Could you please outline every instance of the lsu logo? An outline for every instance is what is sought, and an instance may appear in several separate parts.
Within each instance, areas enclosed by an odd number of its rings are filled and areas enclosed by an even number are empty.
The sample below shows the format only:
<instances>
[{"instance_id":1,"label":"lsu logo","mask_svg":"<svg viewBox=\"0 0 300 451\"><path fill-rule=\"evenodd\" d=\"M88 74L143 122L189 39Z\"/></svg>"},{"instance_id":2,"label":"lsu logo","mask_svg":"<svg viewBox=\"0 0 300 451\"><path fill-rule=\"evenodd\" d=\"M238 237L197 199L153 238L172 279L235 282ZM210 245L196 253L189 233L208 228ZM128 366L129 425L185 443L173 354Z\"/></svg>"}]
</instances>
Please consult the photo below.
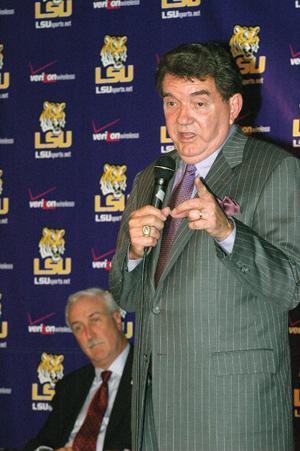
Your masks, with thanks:
<instances>
[{"instance_id":1,"label":"lsu logo","mask_svg":"<svg viewBox=\"0 0 300 451\"><path fill-rule=\"evenodd\" d=\"M126 48L127 36L110 36L106 35L104 38L104 45L102 48L100 53L102 64L105 67L112 65L116 70L120 70L124 65L126 61L127 57L127 46Z\"/></svg>"},{"instance_id":2,"label":"lsu logo","mask_svg":"<svg viewBox=\"0 0 300 451\"><path fill-rule=\"evenodd\" d=\"M10 76L9 72L3 72L5 73L0 72L0 90L5 90L9 87L10 83ZM4 44L0 43L0 70L1 72L4 65L4 54L3 52L4 48Z\"/></svg>"},{"instance_id":3,"label":"lsu logo","mask_svg":"<svg viewBox=\"0 0 300 451\"><path fill-rule=\"evenodd\" d=\"M229 44L231 48L231 52L234 58L235 57L242 55L245 60L249 60L254 58L254 53L257 53L259 46L259 42L260 40L258 34L261 28L257 26L253 27L244 27L237 24L234 28L234 33L230 40Z\"/></svg>"},{"instance_id":4,"label":"lsu logo","mask_svg":"<svg viewBox=\"0 0 300 451\"><path fill-rule=\"evenodd\" d=\"M65 239L64 241L65 229L49 229L45 227L42 232L42 237L39 243L39 251L41 256L44 261L44 268L40 269L40 260L37 258L34 259L34 275L53 275L57 274L62 275L66 275L70 274L71 270L71 259L67 258L63 261L63 255L65 251Z\"/></svg>"},{"instance_id":5,"label":"lsu logo","mask_svg":"<svg viewBox=\"0 0 300 451\"><path fill-rule=\"evenodd\" d=\"M43 106L43 110L41 114L39 119L41 128L43 132L51 131L55 135L59 135L62 131L65 126L65 114L64 110L66 105L65 103L52 103L45 101Z\"/></svg>"},{"instance_id":6,"label":"lsu logo","mask_svg":"<svg viewBox=\"0 0 300 451\"><path fill-rule=\"evenodd\" d=\"M101 84L128 83L134 80L134 66L132 65L124 66L127 59L127 48L126 44L127 40L127 36L112 36L106 35L104 38L104 44L100 52L101 61L104 68L107 68L102 76L101 68L96 66L95 73L95 84Z\"/></svg>"},{"instance_id":7,"label":"lsu logo","mask_svg":"<svg viewBox=\"0 0 300 451\"><path fill-rule=\"evenodd\" d=\"M300 418L300 389L298 388L294 388L294 397L293 395L294 401L294 417L296 418Z\"/></svg>"},{"instance_id":8,"label":"lsu logo","mask_svg":"<svg viewBox=\"0 0 300 451\"><path fill-rule=\"evenodd\" d=\"M2 198L1 195L3 191L3 186L4 184L2 176L3 176L3 171L4 170L0 169L0 216L2 215L6 215L9 211L9 198ZM1 220L0 222L1 224Z\"/></svg>"},{"instance_id":9,"label":"lsu logo","mask_svg":"<svg viewBox=\"0 0 300 451\"><path fill-rule=\"evenodd\" d=\"M35 3L35 19L50 19L70 17L72 14L72 0L43 0ZM49 28L46 26L41 26L36 28Z\"/></svg>"},{"instance_id":10,"label":"lsu logo","mask_svg":"<svg viewBox=\"0 0 300 451\"><path fill-rule=\"evenodd\" d=\"M1 321L2 311L2 304L0 301L0 334L0 340L6 338L8 334L8 323L5 321ZM1 302L2 298L2 293L0 293L0 300ZM7 343L5 343L4 348L6 344Z\"/></svg>"},{"instance_id":11,"label":"lsu logo","mask_svg":"<svg viewBox=\"0 0 300 451\"><path fill-rule=\"evenodd\" d=\"M44 258L50 257L53 262L58 262L62 257L64 253L65 249L65 242L63 236L65 235L65 231L63 229L59 230L56 230L45 228L43 230L43 235L39 243L39 249L41 257Z\"/></svg>"},{"instance_id":12,"label":"lsu logo","mask_svg":"<svg viewBox=\"0 0 300 451\"><path fill-rule=\"evenodd\" d=\"M39 393L39 387L37 383L32 384L32 401L51 401L55 393L55 386L58 380L62 379L63 375L64 368L62 364L64 357L63 355L48 354L44 351L41 356L41 360L37 368L37 372L39 381L42 386L42 393ZM51 410L50 404L43 402L35 402L31 405L33 410Z\"/></svg>"},{"instance_id":13,"label":"lsu logo","mask_svg":"<svg viewBox=\"0 0 300 451\"><path fill-rule=\"evenodd\" d=\"M201 16L201 10L191 10L201 5L201 0L161 0L162 15L162 19L174 19ZM185 11L179 10L182 8L188 9Z\"/></svg>"},{"instance_id":14,"label":"lsu logo","mask_svg":"<svg viewBox=\"0 0 300 451\"><path fill-rule=\"evenodd\" d=\"M38 378L41 384L50 383L51 387L55 387L56 382L61 379L62 379L63 375L63 371L64 369L62 363L64 359L64 355L58 355L48 354L43 352L41 356L41 361L37 368Z\"/></svg>"},{"instance_id":15,"label":"lsu logo","mask_svg":"<svg viewBox=\"0 0 300 451\"><path fill-rule=\"evenodd\" d=\"M266 56L259 57L257 65L255 54L258 52L260 39L258 35L260 31L260 27L256 26L252 27L252 26L246 27L248 26L234 25L234 32L229 42L229 43L233 57L236 58L236 62L239 67L240 71L242 75L251 74L260 74L265 71L266 61Z\"/></svg>"},{"instance_id":16,"label":"lsu logo","mask_svg":"<svg viewBox=\"0 0 300 451\"><path fill-rule=\"evenodd\" d=\"M126 189L126 184L127 178L125 174L127 167L126 165L111 165L107 163L104 166L104 171L99 181L100 186L103 196L106 196L105 201L105 205L101 207L101 196L95 196L95 212L123 212L125 208L125 197L124 193ZM112 221L113 219L111 215L104 215L100 221Z\"/></svg>"},{"instance_id":17,"label":"lsu logo","mask_svg":"<svg viewBox=\"0 0 300 451\"><path fill-rule=\"evenodd\" d=\"M300 147L300 119L294 119L293 122L293 147Z\"/></svg>"},{"instance_id":18,"label":"lsu logo","mask_svg":"<svg viewBox=\"0 0 300 451\"><path fill-rule=\"evenodd\" d=\"M161 126L160 129L160 135L161 149L161 153L167 153L174 150L175 148L175 147L171 138L169 137L166 126Z\"/></svg>"},{"instance_id":19,"label":"lsu logo","mask_svg":"<svg viewBox=\"0 0 300 451\"><path fill-rule=\"evenodd\" d=\"M42 130L45 134L44 136L45 140L43 143L41 140L41 135L39 132L35 132L35 148L37 149L44 148L42 149L64 148L69 148L72 144L72 132L68 130L65 134L63 130L66 123L66 116L65 109L66 105L64 102L60 103L45 101L43 105L43 110L39 118L40 125Z\"/></svg>"},{"instance_id":20,"label":"lsu logo","mask_svg":"<svg viewBox=\"0 0 300 451\"><path fill-rule=\"evenodd\" d=\"M103 195L106 195L112 193L114 198L120 198L123 194L126 189L126 178L125 173L127 168L125 165L119 166L104 164L104 172L100 179L100 185Z\"/></svg>"},{"instance_id":21,"label":"lsu logo","mask_svg":"<svg viewBox=\"0 0 300 451\"><path fill-rule=\"evenodd\" d=\"M162 0L162 8L165 9L172 8L176 8L191 7L200 6L201 2L201 0Z\"/></svg>"}]
</instances>

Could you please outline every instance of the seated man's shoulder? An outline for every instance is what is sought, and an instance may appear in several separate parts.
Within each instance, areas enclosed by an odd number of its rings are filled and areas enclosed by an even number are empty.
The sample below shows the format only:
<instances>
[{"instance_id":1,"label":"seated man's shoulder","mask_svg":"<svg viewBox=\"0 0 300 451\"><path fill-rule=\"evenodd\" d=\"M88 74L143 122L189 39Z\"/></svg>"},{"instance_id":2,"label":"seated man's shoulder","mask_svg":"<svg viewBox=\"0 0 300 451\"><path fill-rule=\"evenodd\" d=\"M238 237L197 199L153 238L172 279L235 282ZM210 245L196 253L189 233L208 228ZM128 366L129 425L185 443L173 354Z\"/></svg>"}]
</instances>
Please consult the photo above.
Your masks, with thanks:
<instances>
[{"instance_id":1,"label":"seated man's shoulder","mask_svg":"<svg viewBox=\"0 0 300 451\"><path fill-rule=\"evenodd\" d=\"M56 387L61 387L68 386L71 382L75 383L77 381L82 381L82 378L93 378L95 374L95 370L92 364L89 364L82 366L64 375L62 379L61 380L57 382Z\"/></svg>"}]
</instances>

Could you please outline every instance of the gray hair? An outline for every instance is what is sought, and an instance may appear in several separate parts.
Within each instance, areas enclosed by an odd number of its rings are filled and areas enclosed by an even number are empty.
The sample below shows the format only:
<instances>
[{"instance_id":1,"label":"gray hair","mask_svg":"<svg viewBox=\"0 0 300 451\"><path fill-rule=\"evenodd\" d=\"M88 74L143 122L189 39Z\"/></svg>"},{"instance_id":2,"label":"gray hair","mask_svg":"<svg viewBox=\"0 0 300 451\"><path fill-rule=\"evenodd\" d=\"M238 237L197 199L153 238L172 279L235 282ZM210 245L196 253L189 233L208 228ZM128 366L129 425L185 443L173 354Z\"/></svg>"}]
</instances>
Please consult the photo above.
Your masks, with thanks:
<instances>
[{"instance_id":1,"label":"gray hair","mask_svg":"<svg viewBox=\"0 0 300 451\"><path fill-rule=\"evenodd\" d=\"M69 314L70 306L79 300L80 298L85 297L97 298L102 301L103 301L106 306L109 313L111 314L118 310L121 314L120 308L109 291L98 288L90 288L76 292L68 297L67 304L65 310L65 317L66 323L70 328L69 319Z\"/></svg>"}]
</instances>

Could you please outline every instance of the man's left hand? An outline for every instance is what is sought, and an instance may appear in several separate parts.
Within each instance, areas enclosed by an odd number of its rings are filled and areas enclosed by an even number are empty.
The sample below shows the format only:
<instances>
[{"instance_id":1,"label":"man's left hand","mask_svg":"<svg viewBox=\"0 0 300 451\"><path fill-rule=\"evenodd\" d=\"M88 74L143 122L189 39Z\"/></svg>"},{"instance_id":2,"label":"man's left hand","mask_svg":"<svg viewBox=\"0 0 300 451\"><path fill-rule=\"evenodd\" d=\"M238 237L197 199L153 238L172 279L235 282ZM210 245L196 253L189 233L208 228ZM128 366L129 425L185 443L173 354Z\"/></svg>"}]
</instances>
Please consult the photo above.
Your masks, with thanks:
<instances>
[{"instance_id":1,"label":"man's left hand","mask_svg":"<svg viewBox=\"0 0 300 451\"><path fill-rule=\"evenodd\" d=\"M185 201L174 208L171 212L171 216L175 218L182 218L187 217L189 222L189 227L194 230L205 230L213 238L219 241L225 240L231 233L234 227L232 222L223 211L214 195L210 193L199 177L196 177L195 184L198 193L198 197Z\"/></svg>"}]
</instances>

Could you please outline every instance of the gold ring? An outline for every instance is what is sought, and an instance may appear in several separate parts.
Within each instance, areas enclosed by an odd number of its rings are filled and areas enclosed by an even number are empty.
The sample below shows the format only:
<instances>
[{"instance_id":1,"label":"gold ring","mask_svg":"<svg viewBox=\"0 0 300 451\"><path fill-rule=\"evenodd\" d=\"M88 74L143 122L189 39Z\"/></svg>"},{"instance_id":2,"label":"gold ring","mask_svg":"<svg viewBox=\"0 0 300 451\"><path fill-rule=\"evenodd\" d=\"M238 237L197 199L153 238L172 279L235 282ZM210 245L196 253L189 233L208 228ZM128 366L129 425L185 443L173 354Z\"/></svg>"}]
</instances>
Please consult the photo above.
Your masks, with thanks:
<instances>
[{"instance_id":1,"label":"gold ring","mask_svg":"<svg viewBox=\"0 0 300 451\"><path fill-rule=\"evenodd\" d=\"M144 225L142 228L142 235L145 237L150 237L151 231L151 226L147 225Z\"/></svg>"}]
</instances>

